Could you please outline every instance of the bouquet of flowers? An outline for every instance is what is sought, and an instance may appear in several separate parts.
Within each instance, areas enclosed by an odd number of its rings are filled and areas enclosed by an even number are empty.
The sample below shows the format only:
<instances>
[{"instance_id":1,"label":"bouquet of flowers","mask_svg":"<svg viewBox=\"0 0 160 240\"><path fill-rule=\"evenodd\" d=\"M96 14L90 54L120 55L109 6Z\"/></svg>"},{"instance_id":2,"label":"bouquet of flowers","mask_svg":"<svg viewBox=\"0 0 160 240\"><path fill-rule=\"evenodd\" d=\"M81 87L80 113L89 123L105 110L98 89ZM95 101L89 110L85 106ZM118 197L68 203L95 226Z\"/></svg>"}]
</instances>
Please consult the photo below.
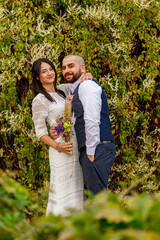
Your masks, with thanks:
<instances>
[{"instance_id":1,"label":"bouquet of flowers","mask_svg":"<svg viewBox=\"0 0 160 240\"><path fill-rule=\"evenodd\" d=\"M75 121L74 115L72 115L72 105L73 95L69 95L65 100L65 105L64 114L62 116L58 117L57 117L56 121L58 124L55 128L56 132L61 135L65 142L71 141L72 135L72 126L74 125Z\"/></svg>"}]
</instances>

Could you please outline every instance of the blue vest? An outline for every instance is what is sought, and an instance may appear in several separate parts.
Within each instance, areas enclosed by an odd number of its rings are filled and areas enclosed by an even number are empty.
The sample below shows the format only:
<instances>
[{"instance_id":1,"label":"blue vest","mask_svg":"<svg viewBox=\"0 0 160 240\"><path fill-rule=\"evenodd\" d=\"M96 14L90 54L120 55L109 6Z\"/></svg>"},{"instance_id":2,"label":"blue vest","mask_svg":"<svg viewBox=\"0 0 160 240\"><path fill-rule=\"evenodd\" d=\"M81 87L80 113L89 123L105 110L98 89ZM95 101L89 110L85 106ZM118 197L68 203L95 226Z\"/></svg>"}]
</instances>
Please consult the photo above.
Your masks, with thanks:
<instances>
[{"instance_id":1,"label":"blue vest","mask_svg":"<svg viewBox=\"0 0 160 240\"><path fill-rule=\"evenodd\" d=\"M76 118L76 122L75 125L74 125L78 143L78 147L79 149L85 146L86 139L85 134L85 130L84 113L83 106L79 98L78 89L79 89L79 85L78 85L73 94L74 96L72 103L72 110L74 113ZM102 88L101 100L102 98L102 103L100 115L100 141L113 141L114 139L111 130L111 125L109 117L109 112L107 99L105 93ZM99 83L94 80L93 81L99 85Z\"/></svg>"}]
</instances>

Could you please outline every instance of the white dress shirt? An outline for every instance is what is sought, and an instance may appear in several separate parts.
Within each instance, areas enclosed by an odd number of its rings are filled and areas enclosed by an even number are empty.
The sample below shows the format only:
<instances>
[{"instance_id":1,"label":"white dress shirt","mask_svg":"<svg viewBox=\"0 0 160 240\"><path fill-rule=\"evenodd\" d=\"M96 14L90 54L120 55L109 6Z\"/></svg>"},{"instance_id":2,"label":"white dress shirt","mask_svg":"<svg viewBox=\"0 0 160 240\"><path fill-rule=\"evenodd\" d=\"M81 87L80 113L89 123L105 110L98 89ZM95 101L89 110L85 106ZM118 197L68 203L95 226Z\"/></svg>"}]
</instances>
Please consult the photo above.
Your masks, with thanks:
<instances>
[{"instance_id":1,"label":"white dress shirt","mask_svg":"<svg viewBox=\"0 0 160 240\"><path fill-rule=\"evenodd\" d=\"M100 117L102 101L101 97L102 89L98 84L93 81L87 80L80 84L78 92L79 96L79 98L83 106L84 112L85 129L86 141L86 151L88 155L94 155L96 147L100 141L100 126L99 128L100 122ZM80 82L81 76L76 82L72 84L71 88L72 94Z\"/></svg>"}]
</instances>

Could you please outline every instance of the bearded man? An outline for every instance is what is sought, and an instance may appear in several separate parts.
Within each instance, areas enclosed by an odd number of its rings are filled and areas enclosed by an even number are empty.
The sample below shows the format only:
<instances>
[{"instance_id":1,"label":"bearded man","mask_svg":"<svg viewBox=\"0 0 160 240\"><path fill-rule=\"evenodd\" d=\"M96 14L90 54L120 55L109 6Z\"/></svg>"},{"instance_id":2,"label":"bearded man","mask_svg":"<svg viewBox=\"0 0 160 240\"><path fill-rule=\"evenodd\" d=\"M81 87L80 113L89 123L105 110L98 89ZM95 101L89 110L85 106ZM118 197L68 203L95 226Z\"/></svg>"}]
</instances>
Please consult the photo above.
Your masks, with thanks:
<instances>
[{"instance_id":1,"label":"bearded man","mask_svg":"<svg viewBox=\"0 0 160 240\"><path fill-rule=\"evenodd\" d=\"M66 83L72 83L71 87L71 91L74 96L72 104L72 109L76 118L76 121L74 126L78 143L78 148L80 153L79 160L82 167L84 181L84 185L85 189L90 190L94 195L106 188L108 184L109 174L112 166L115 160L116 151L115 148L114 139L111 130L111 125L109 117L109 112L107 99L105 94L101 86L93 79L89 81L84 81L80 84L81 79L86 70L84 59L80 56L76 55L69 55L64 58L62 62L62 66L63 76Z\"/></svg>"}]
</instances>

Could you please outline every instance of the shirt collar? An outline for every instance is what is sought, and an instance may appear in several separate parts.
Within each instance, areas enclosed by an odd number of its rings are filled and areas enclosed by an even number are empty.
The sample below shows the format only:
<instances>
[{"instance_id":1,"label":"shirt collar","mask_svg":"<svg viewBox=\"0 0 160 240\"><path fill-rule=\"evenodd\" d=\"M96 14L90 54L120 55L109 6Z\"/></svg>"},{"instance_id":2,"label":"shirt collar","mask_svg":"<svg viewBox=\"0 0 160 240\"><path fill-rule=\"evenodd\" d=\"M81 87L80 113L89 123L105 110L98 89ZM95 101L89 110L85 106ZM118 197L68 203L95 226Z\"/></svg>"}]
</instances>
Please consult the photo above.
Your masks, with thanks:
<instances>
[{"instance_id":1,"label":"shirt collar","mask_svg":"<svg viewBox=\"0 0 160 240\"><path fill-rule=\"evenodd\" d=\"M80 83L81 79L84 74L82 74L78 80L72 84L70 88L72 93L74 92L76 88Z\"/></svg>"}]
</instances>

